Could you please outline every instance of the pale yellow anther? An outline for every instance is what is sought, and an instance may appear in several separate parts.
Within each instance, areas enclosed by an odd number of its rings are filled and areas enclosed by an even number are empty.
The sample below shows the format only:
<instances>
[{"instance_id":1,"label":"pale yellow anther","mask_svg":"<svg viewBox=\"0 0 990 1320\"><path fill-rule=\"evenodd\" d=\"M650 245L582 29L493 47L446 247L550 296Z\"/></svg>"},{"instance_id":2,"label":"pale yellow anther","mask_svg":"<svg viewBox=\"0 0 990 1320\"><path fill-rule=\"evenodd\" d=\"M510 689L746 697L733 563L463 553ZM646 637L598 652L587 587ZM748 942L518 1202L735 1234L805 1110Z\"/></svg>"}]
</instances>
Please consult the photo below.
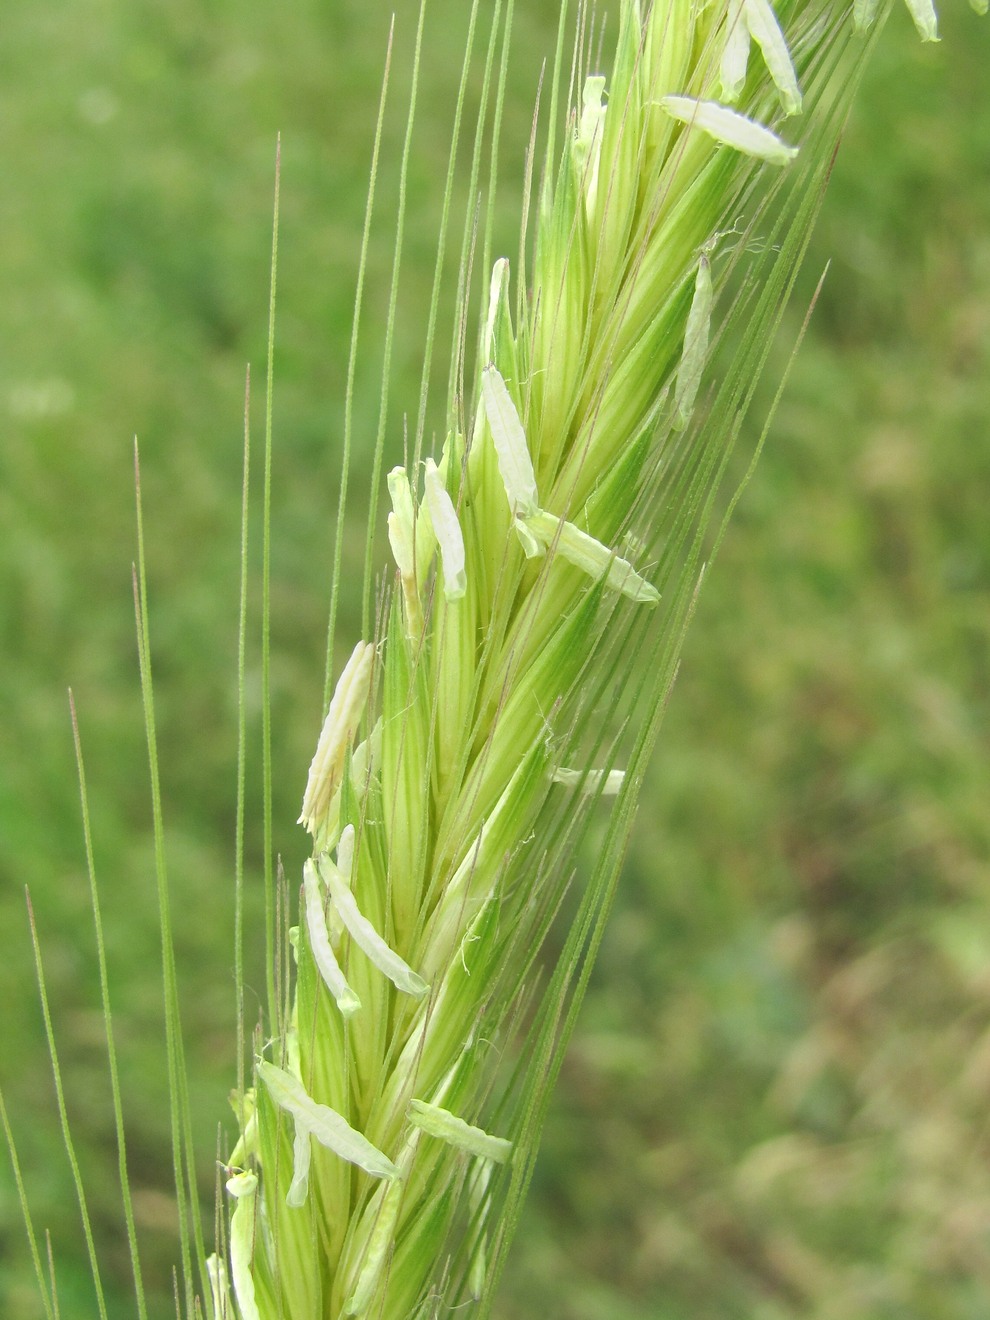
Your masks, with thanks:
<instances>
[{"instance_id":1,"label":"pale yellow anther","mask_svg":"<svg viewBox=\"0 0 990 1320\"><path fill-rule=\"evenodd\" d=\"M615 554L612 550L571 523L559 519L554 515L541 509L524 519L528 530L547 547L551 547L570 563L596 580L604 579L606 586L640 603L655 604L660 598L659 592L633 569L632 565Z\"/></svg>"},{"instance_id":2,"label":"pale yellow anther","mask_svg":"<svg viewBox=\"0 0 990 1320\"><path fill-rule=\"evenodd\" d=\"M308 1193L308 1184L312 1150L311 1135L304 1125L297 1122L295 1130L293 1149L293 1177L286 1196L286 1204L293 1208L299 1208L304 1204Z\"/></svg>"},{"instance_id":3,"label":"pale yellow anther","mask_svg":"<svg viewBox=\"0 0 990 1320\"><path fill-rule=\"evenodd\" d=\"M469 1154L487 1159L497 1163L504 1163L511 1157L512 1143L507 1139L494 1136L460 1118L444 1108L418 1099L412 1099L409 1104L407 1115L410 1123L432 1136L442 1140Z\"/></svg>"},{"instance_id":4,"label":"pale yellow anther","mask_svg":"<svg viewBox=\"0 0 990 1320\"><path fill-rule=\"evenodd\" d=\"M320 874L327 887L330 897L343 925L353 940L378 970L403 992L414 997L419 997L427 993L429 987L425 981L411 969L402 957L390 947L359 908L355 897L341 872L328 856L322 855L318 861Z\"/></svg>"},{"instance_id":5,"label":"pale yellow anther","mask_svg":"<svg viewBox=\"0 0 990 1320\"><path fill-rule=\"evenodd\" d=\"M241 1171L232 1175L226 1182L227 1192L236 1199L253 1194L257 1187L258 1179L256 1173L249 1171Z\"/></svg>"},{"instance_id":6,"label":"pale yellow anther","mask_svg":"<svg viewBox=\"0 0 990 1320\"><path fill-rule=\"evenodd\" d=\"M424 467L424 488L425 502L439 547L443 574L444 594L448 601L458 600L464 596L466 588L465 553L464 539L453 503L433 459L427 457Z\"/></svg>"},{"instance_id":7,"label":"pale yellow anther","mask_svg":"<svg viewBox=\"0 0 990 1320\"><path fill-rule=\"evenodd\" d=\"M360 999L348 983L340 967L332 946L324 907L323 896L316 867L310 859L304 865L304 900L307 932L312 956L322 979L332 995L341 1014L346 1018L361 1008Z\"/></svg>"},{"instance_id":8,"label":"pale yellow anther","mask_svg":"<svg viewBox=\"0 0 990 1320\"><path fill-rule=\"evenodd\" d=\"M717 103L683 96L665 96L660 99L660 105L670 116L692 128L700 129L716 141L750 156L783 166L797 155L797 148L787 145L772 131L743 115Z\"/></svg>"},{"instance_id":9,"label":"pale yellow anther","mask_svg":"<svg viewBox=\"0 0 990 1320\"><path fill-rule=\"evenodd\" d=\"M605 133L605 119L606 109L602 102L605 91L605 80L599 73L585 79L585 86L581 98L581 120L578 125L577 139L574 143L574 161L581 175L581 184L585 198L585 211L590 217L594 212L595 200L598 196L598 166L602 156L602 138Z\"/></svg>"},{"instance_id":10,"label":"pale yellow anther","mask_svg":"<svg viewBox=\"0 0 990 1320\"><path fill-rule=\"evenodd\" d=\"M394 559L399 570L405 608L407 636L418 639L423 627L423 619L416 554L416 521L415 508L407 472L403 467L396 467L388 474L387 482L393 508L387 519L388 536Z\"/></svg>"},{"instance_id":11,"label":"pale yellow anther","mask_svg":"<svg viewBox=\"0 0 990 1320\"><path fill-rule=\"evenodd\" d=\"M243 1320L261 1320L257 1303L252 1268L254 1249L255 1208L254 1199L258 1184L257 1175L252 1172L244 1172L235 1175L227 1181L227 1189L237 1202L230 1221L230 1251L231 1276L239 1313Z\"/></svg>"},{"instance_id":12,"label":"pale yellow anther","mask_svg":"<svg viewBox=\"0 0 990 1320\"><path fill-rule=\"evenodd\" d=\"M606 80L602 75L591 75L585 81L582 96L582 112L577 135L577 146L585 156L590 151L599 135L606 111L603 102L603 97Z\"/></svg>"},{"instance_id":13,"label":"pale yellow anther","mask_svg":"<svg viewBox=\"0 0 990 1320\"><path fill-rule=\"evenodd\" d=\"M482 390L484 406L496 451L499 470L511 512L524 517L536 511L538 506L536 479L525 433L520 417L503 378L495 366L487 366L482 373Z\"/></svg>"},{"instance_id":14,"label":"pale yellow anther","mask_svg":"<svg viewBox=\"0 0 990 1320\"><path fill-rule=\"evenodd\" d=\"M799 113L802 107L802 100L793 63L782 30L769 0L743 0L745 21L752 38L760 48L768 71L777 89L781 104L786 114Z\"/></svg>"},{"instance_id":15,"label":"pale yellow anther","mask_svg":"<svg viewBox=\"0 0 990 1320\"><path fill-rule=\"evenodd\" d=\"M257 1064L258 1072L274 1102L326 1148L375 1177L394 1178L398 1172L396 1165L332 1108L314 1101L309 1095L299 1078L270 1062L260 1059Z\"/></svg>"},{"instance_id":16,"label":"pale yellow anther","mask_svg":"<svg viewBox=\"0 0 990 1320\"><path fill-rule=\"evenodd\" d=\"M370 693L374 652L374 647L371 643L358 642L336 686L310 768L299 821L315 838L324 823L331 801L342 776L346 752L359 724Z\"/></svg>"},{"instance_id":17,"label":"pale yellow anther","mask_svg":"<svg viewBox=\"0 0 990 1320\"><path fill-rule=\"evenodd\" d=\"M336 864L337 870L343 881L349 886L351 882L353 868L356 839L356 834L353 824L347 824L341 832L337 845L337 859Z\"/></svg>"},{"instance_id":18,"label":"pale yellow anther","mask_svg":"<svg viewBox=\"0 0 990 1320\"><path fill-rule=\"evenodd\" d=\"M573 155L584 193L587 213L591 215L597 193L600 155L606 109L603 103L603 98L606 80L602 75L592 75L585 80L582 97L582 111L573 148Z\"/></svg>"}]
</instances>

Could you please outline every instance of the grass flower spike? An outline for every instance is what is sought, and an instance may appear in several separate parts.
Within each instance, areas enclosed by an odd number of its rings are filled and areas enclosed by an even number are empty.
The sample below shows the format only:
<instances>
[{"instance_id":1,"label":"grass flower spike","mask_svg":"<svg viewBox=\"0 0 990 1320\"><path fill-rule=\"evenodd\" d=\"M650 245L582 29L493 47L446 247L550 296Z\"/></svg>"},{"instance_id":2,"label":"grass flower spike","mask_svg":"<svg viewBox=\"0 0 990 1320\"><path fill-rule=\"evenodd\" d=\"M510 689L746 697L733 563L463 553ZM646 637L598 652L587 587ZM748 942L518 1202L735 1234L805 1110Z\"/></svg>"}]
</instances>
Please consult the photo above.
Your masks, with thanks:
<instances>
[{"instance_id":1,"label":"grass flower spike","mask_svg":"<svg viewBox=\"0 0 990 1320\"><path fill-rule=\"evenodd\" d=\"M701 574L699 554L721 467L813 215L805 200L822 180L832 123L815 121L816 96L846 75L841 58L851 24L823 6L788 4L777 15L766 0L695 7L681 0L646 7L624 0L612 75L582 66L585 30L580 27L572 81L582 89L559 159L551 155L537 209L534 257L513 319L509 262L500 257L490 273L476 369L459 353L440 455L424 459L421 503L405 467L390 472L388 534L399 578L380 636L355 648L336 688L306 789L302 818L315 841L305 872L293 1010L278 1026L274 1062L261 1060L250 1160L260 1202L250 1267L260 1317L370 1315L405 1320L482 1291L495 1279L536 1144L540 1090L567 1033L545 1032L530 1063L493 1072L488 1052L509 1050L528 1011L532 962L564 898L579 846L600 798L613 797L611 843L582 896L564 959L545 990L553 1020L568 1012L615 876L641 770ZM774 104L789 116L803 108L802 82L812 104L809 165L789 190L777 185L799 153L771 128ZM584 759L620 740L637 710L650 730L629 746L630 771L580 769ZM723 385L708 382L713 354L737 324L753 337L728 363ZM744 281L739 216L755 231L772 234ZM662 658L647 696L630 662L645 644ZM248 1297L243 1254L229 1269L239 1304ZM615 550L621 543L645 551L636 566ZM359 760L354 745L361 721L370 729ZM714 309L724 300L733 315L715 326ZM222 1293L226 1274L213 1268L211 1288ZM379 752L365 749L378 728Z\"/></svg>"},{"instance_id":2,"label":"grass flower spike","mask_svg":"<svg viewBox=\"0 0 990 1320\"><path fill-rule=\"evenodd\" d=\"M388 536L398 574L374 642L358 644L338 683L310 775L301 818L315 841L304 875L293 1007L277 1025L273 1061L258 1061L254 1129L242 1137L257 1205L251 1252L243 1247L244 1183L232 1189L230 1270L211 1267L212 1293L223 1296L228 1276L242 1317L287 1320L365 1316L393 1320L439 1315L468 1298L490 1299L536 1148L541 1108L608 905L641 778L702 575L719 482L806 240L858 59L851 17L824 4L738 0L709 4L622 1L611 73L588 66L590 28L580 19L570 85L579 91L559 154L551 132L531 259L523 253L514 293L505 257L487 272L476 365L463 347L472 310L464 301L439 454L414 461L424 491L402 466L389 472ZM607 842L586 884L567 900L581 841L609 798ZM541 986L536 954L566 900L577 907L561 958ZM807 109L801 142L784 142L774 120ZM542 999L534 1043L517 1054L517 1040ZM564 63L558 59L550 100L562 95ZM615 547L636 546L636 565ZM628 770L608 768L621 750ZM361 723L369 736L352 750Z\"/></svg>"},{"instance_id":3,"label":"grass flower spike","mask_svg":"<svg viewBox=\"0 0 990 1320\"><path fill-rule=\"evenodd\" d=\"M857 81L879 35L876 0L617 0L615 27L598 25L593 5L562 6L556 53L539 91L524 176L518 248L505 257L495 194L514 1L498 2L485 39L479 0L472 0L417 401L402 400L404 454L393 453L391 377L408 161L403 158L392 292L384 335L380 428L371 464L361 637L346 659L334 649L346 527L355 359L348 368L345 439L323 719L298 815L309 856L281 869L273 836L268 633L270 465L266 463L262 689L268 1006L248 1049L241 944L237 945L239 1080L231 1098L239 1132L223 1153L216 1251L209 1255L196 1197L157 797L155 835L169 1028L168 1061L183 1262L176 1307L189 1320L404 1320L488 1313L533 1169L550 1091L596 955L689 622L766 429L748 423L756 389L804 255ZM464 148L465 104L481 61L450 342L440 343L442 281L451 259L455 167ZM154 795L158 793L143 552L139 523L138 640ZM246 589L242 595L238 878L244 873ZM920 35L938 39L932 0L906 0ZM413 131L426 0L422 0L406 126ZM364 242L351 353L356 353L368 241ZM249 484L245 468L243 562L247 563ZM369 225L384 121L378 123Z\"/></svg>"},{"instance_id":4,"label":"grass flower spike","mask_svg":"<svg viewBox=\"0 0 990 1320\"><path fill-rule=\"evenodd\" d=\"M370 691L374 646L358 642L340 678L328 711L309 773L299 820L315 838L324 827L333 796L341 781L346 754L362 716Z\"/></svg>"}]
</instances>

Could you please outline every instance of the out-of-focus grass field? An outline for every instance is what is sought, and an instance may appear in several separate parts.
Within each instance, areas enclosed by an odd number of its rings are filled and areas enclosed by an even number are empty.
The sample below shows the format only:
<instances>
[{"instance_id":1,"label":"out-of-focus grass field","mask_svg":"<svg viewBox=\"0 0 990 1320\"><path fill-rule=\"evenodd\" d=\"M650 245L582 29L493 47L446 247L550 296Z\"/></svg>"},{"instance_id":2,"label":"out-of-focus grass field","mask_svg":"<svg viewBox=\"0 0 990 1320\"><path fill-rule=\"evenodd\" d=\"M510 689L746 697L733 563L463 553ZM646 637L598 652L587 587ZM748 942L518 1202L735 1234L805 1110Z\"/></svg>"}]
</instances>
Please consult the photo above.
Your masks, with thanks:
<instances>
[{"instance_id":1,"label":"out-of-focus grass field","mask_svg":"<svg viewBox=\"0 0 990 1320\"><path fill-rule=\"evenodd\" d=\"M551 1115L540 1167L497 1314L558 1320L979 1320L990 1312L990 25L946 0L941 46L922 47L903 12L891 21L841 151L802 292L805 305L826 259L832 270L759 469L701 601L604 951ZM255 366L255 435L260 436L274 137L283 133L282 247L276 370L273 550L273 707L276 837L291 875L305 849L293 822L318 725L349 317L389 5L341 0L275 5L7 0L1 42L0 321L0 739L0 1071L39 1227L52 1229L64 1320L96 1314L43 1047L22 890L30 885L43 944L66 1086L114 1320L131 1315L89 905L65 687L74 686L86 752L138 1217L157 1316L167 1315L175 1253L151 832L132 616L132 435L141 439L164 794L190 1081L207 1199L217 1132L234 1078L232 956L237 560L244 363ZM395 355L413 408L464 5L434 0L409 192L407 267ZM550 0L520 0L502 167L502 234L509 245L534 87L556 16ZM373 438L402 114L386 132L380 223L372 249L355 434ZM0 1316L24 1320L39 1316L7 1163L0 1160ZM250 822L248 981L261 988L260 822ZM340 645L357 638L358 604L345 598ZM356 580L364 548L358 515L345 575ZM774 363L779 376L803 310L796 307ZM248 673L252 728L257 730L258 649ZM412 7L401 6L398 46L412 47ZM396 55L396 96L403 94L409 59ZM401 454L401 414L388 453Z\"/></svg>"}]
</instances>

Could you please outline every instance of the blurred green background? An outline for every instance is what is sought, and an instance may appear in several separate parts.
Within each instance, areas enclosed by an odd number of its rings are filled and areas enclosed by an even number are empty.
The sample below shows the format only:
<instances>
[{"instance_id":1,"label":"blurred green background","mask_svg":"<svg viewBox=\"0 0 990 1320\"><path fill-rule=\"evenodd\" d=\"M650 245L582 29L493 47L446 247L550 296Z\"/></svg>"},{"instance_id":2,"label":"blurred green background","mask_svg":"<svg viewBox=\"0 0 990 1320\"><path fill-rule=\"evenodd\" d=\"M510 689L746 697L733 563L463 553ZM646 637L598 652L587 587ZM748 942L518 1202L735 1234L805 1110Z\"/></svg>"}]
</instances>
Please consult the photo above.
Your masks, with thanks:
<instances>
[{"instance_id":1,"label":"blurred green background","mask_svg":"<svg viewBox=\"0 0 990 1320\"><path fill-rule=\"evenodd\" d=\"M990 1313L990 518L990 25L947 0L940 47L921 46L904 12L892 20L844 141L803 286L804 305L826 259L832 270L763 459L700 603L608 938L550 1118L540 1167L497 1311L504 1320L799 1320L975 1320ZM319 716L349 317L389 5L352 2L69 0L57 7L7 0L0 53L0 287L0 629L0 882L2 1079L39 1228L52 1230L65 1320L96 1314L41 1035L22 891L31 886L73 1118L114 1318L130 1316L94 950L65 687L74 687L86 751L138 1216L150 1283L166 1315L175 1252L152 848L130 591L133 434L141 440L163 780L185 1029L205 1196L233 1076L232 883L238 522L244 363L255 366L255 436L260 436L274 141L282 131L283 181L274 473L273 654L276 839L291 868L304 852L293 822ZM396 347L400 399L414 400L465 6L433 0L410 185L406 273ZM556 17L550 0L520 0L502 164L501 232L509 245L534 86ZM355 435L373 438L402 115L385 132L380 223L372 246ZM39 1316L8 1163L0 1159L0 1316ZM248 983L262 987L257 867L250 873ZM413 6L398 13L395 106L407 81ZM358 636L358 605L344 599L341 646ZM797 307L774 362L779 376L802 311ZM249 702L257 725L258 655L250 657ZM361 539L346 572L360 572Z\"/></svg>"}]
</instances>

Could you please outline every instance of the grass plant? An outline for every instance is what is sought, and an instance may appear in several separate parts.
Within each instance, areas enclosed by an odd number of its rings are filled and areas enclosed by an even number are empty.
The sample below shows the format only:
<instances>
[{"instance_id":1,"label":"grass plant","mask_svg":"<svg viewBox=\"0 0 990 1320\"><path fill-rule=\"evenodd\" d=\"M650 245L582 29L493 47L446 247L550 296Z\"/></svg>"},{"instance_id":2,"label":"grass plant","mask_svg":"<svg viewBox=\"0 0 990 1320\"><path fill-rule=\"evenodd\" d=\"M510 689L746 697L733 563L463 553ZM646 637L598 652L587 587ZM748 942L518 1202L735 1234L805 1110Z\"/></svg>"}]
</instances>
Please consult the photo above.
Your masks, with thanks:
<instances>
[{"instance_id":1,"label":"grass plant","mask_svg":"<svg viewBox=\"0 0 990 1320\"><path fill-rule=\"evenodd\" d=\"M531 150L517 269L493 254L494 165L511 11L482 35L484 88L471 162L472 201L460 243L458 316L442 352L434 329L448 207L428 320L421 395L405 429L405 464L388 472L388 539L396 571L379 576L378 489L394 446L388 425L390 307L365 556L364 633L336 681L336 590L343 570L346 483L342 487L327 660L327 712L301 806L314 853L303 869L298 925L291 925L298 884L277 882L271 810L270 725L265 721L265 855L268 860L268 1010L233 1102L241 1137L224 1157L227 1198L216 1254L207 1257L196 1205L158 808L156 812L169 1020L175 1173L185 1220L179 1312L232 1316L435 1315L472 1297L488 1310L532 1170L547 1100L598 947L643 779L699 591L739 489L722 492L738 437L803 253L868 44L829 6L781 6L782 36L768 7L640 7L625 3L610 73L602 80L598 31L589 12L579 12L573 58L565 20L544 89L546 147ZM135 586L152 777L157 763L143 551ZM450 364L447 397L431 432L430 392L435 361ZM264 503L271 499L271 350ZM755 44L746 70L742 24ZM599 835L586 871L588 836ZM790 133L803 102L804 128Z\"/></svg>"}]
</instances>

